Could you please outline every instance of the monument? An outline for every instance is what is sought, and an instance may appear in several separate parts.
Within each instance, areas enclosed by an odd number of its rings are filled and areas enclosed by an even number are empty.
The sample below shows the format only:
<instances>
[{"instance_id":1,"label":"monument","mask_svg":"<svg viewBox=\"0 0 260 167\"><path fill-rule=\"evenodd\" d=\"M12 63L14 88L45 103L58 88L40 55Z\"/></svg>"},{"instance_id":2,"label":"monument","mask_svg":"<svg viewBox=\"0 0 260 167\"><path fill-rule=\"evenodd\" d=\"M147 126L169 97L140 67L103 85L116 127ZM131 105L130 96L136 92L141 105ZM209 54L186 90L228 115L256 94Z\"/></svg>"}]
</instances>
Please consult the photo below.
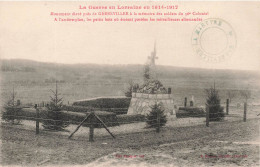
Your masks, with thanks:
<instances>
[{"instance_id":1,"label":"monument","mask_svg":"<svg viewBox=\"0 0 260 167\"><path fill-rule=\"evenodd\" d=\"M156 67L155 60L158 59L156 49L156 44L155 42L153 52L151 52L151 56L148 57L148 62L149 63L145 64L143 78L144 76L144 84L139 87L136 92L132 92L132 96L129 108L127 114L129 115L133 115L137 114L146 115L151 111L151 106L155 104L156 103L162 103L165 110L165 114L169 116L173 116L176 117L174 106L173 96L171 93L171 88L169 88L167 92L167 90L163 85L157 78Z\"/></svg>"}]
</instances>

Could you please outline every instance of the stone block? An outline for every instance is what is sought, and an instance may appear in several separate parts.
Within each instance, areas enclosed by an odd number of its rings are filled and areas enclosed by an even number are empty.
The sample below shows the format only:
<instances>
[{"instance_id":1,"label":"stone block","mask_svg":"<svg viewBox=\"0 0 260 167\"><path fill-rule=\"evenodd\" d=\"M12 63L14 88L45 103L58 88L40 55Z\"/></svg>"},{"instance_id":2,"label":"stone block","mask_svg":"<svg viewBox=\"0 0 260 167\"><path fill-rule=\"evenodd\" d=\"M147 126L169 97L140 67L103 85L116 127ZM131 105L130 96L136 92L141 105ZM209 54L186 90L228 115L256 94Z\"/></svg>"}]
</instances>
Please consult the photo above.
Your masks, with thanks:
<instances>
[{"instance_id":1,"label":"stone block","mask_svg":"<svg viewBox=\"0 0 260 167\"><path fill-rule=\"evenodd\" d=\"M142 97L148 99L149 98L149 94L143 94Z\"/></svg>"},{"instance_id":2,"label":"stone block","mask_svg":"<svg viewBox=\"0 0 260 167\"><path fill-rule=\"evenodd\" d=\"M136 93L136 97L138 98L142 97L142 93Z\"/></svg>"},{"instance_id":3,"label":"stone block","mask_svg":"<svg viewBox=\"0 0 260 167\"><path fill-rule=\"evenodd\" d=\"M157 99L162 99L163 98L163 94L157 94Z\"/></svg>"},{"instance_id":4,"label":"stone block","mask_svg":"<svg viewBox=\"0 0 260 167\"><path fill-rule=\"evenodd\" d=\"M149 94L149 99L156 99L157 95L156 97L156 94Z\"/></svg>"},{"instance_id":5,"label":"stone block","mask_svg":"<svg viewBox=\"0 0 260 167\"><path fill-rule=\"evenodd\" d=\"M134 91L132 94L132 98L135 97L136 97L136 93Z\"/></svg>"}]
</instances>

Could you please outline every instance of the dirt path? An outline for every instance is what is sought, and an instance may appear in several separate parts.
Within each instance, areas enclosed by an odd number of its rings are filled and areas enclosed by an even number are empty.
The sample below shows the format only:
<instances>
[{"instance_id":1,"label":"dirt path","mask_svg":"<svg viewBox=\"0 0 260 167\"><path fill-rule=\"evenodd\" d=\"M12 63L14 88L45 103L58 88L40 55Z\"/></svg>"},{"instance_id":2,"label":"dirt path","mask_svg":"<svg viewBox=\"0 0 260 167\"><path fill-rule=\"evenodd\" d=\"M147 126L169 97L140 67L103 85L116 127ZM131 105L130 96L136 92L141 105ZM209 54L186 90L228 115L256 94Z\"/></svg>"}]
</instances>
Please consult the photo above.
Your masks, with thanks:
<instances>
[{"instance_id":1,"label":"dirt path","mask_svg":"<svg viewBox=\"0 0 260 167\"><path fill-rule=\"evenodd\" d=\"M19 127L8 128L2 125L2 133L1 137L2 145L2 160L1 164L18 165L65 165L63 164L72 165L88 164L91 166L102 165L116 165L120 166L125 163L128 164L138 165L142 164L148 166L155 164L181 166L189 165L194 166L206 164L206 166L218 164L223 165L248 165L254 166L259 164L259 145L244 143L235 143L242 142L256 141L259 136L259 119L252 119L245 122L240 121L230 122L226 122L213 124L208 128L203 125L199 125L187 127L163 128L159 134L154 131L147 131L129 134L117 135L115 140L108 136L106 137L103 136L97 137L93 143L88 142L88 138L79 136L70 140L65 135L54 135L49 132L43 132L39 135L35 135L35 132L31 130L20 129ZM226 155L235 156L248 156L241 158L224 158L218 157L218 159L210 158L205 158L206 154L208 156L222 156Z\"/></svg>"}]
</instances>

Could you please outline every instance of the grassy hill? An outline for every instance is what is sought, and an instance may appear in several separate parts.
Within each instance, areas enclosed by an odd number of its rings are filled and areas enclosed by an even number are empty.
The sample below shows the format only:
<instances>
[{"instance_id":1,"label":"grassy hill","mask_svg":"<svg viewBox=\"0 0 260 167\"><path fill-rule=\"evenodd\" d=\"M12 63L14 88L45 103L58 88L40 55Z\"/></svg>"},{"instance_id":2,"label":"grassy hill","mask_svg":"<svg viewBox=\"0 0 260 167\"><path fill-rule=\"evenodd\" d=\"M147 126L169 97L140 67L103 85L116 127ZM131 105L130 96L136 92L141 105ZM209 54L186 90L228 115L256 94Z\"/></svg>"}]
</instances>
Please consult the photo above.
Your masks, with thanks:
<instances>
[{"instance_id":1,"label":"grassy hill","mask_svg":"<svg viewBox=\"0 0 260 167\"><path fill-rule=\"evenodd\" d=\"M123 96L129 81L131 80L138 83L142 83L143 65L108 65L86 64L76 64L70 65L66 64L46 63L20 59L15 59L11 60L1 60L1 89L2 101L7 100L13 85L17 93L17 97L24 103L36 103L49 100L50 93L49 89L54 89L56 80L59 80L59 87L65 103L75 101L75 100L101 96ZM195 98L195 103L204 104L204 89L213 85L215 79L217 89L220 89L221 97L225 100L228 89L236 92L236 101L242 101L239 97L239 90L249 88L253 93L253 100L259 99L259 89L260 73L253 71L227 70L216 70L192 68L165 66L157 66L158 77L166 87L171 87L177 104L182 104L183 98L194 96Z\"/></svg>"}]
</instances>

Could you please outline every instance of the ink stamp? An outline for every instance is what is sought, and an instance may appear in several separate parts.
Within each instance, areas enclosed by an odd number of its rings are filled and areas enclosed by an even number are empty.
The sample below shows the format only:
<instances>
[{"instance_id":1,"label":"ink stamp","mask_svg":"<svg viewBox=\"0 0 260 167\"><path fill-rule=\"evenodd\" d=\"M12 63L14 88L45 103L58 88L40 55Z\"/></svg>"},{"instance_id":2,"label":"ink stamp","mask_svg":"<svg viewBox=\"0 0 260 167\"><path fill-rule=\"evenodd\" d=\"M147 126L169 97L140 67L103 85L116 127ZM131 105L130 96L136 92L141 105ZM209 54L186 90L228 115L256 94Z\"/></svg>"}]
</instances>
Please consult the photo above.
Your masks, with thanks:
<instances>
[{"instance_id":1,"label":"ink stamp","mask_svg":"<svg viewBox=\"0 0 260 167\"><path fill-rule=\"evenodd\" d=\"M236 35L234 30L230 24L226 21L222 19L218 18L209 18L199 23L195 28L192 33L192 37L191 40L192 46L196 54L206 61L209 62L215 63L224 61L227 58L231 56L234 51L236 47Z\"/></svg>"}]
</instances>

